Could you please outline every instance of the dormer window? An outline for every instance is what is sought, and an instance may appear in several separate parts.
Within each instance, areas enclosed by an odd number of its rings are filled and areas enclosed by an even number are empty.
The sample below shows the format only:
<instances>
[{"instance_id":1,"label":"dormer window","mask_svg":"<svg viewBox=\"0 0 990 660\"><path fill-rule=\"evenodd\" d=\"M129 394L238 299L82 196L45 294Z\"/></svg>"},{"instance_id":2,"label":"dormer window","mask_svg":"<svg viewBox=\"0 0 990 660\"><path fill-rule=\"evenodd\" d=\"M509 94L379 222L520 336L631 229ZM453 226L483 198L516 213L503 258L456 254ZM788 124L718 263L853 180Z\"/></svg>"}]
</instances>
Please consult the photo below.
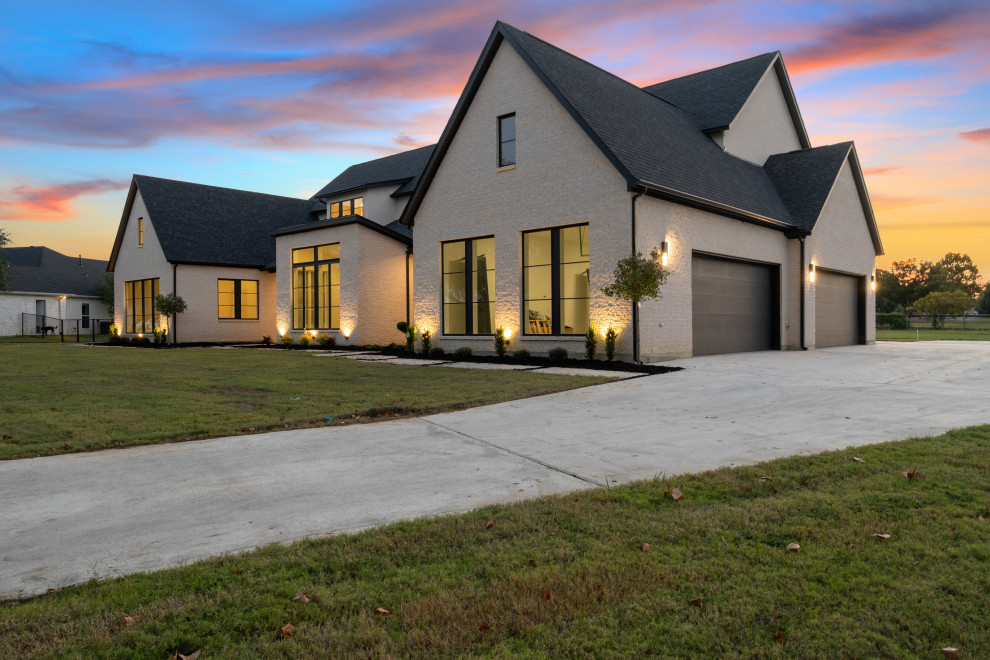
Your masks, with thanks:
<instances>
[{"instance_id":1,"label":"dormer window","mask_svg":"<svg viewBox=\"0 0 990 660\"><path fill-rule=\"evenodd\" d=\"M516 161L516 118L514 114L504 115L498 118L499 160L498 158L499 167L505 167L515 165Z\"/></svg>"},{"instance_id":2,"label":"dormer window","mask_svg":"<svg viewBox=\"0 0 990 660\"><path fill-rule=\"evenodd\" d=\"M352 199L335 202L329 204L329 216L331 219L350 215L363 216L363 197L357 197Z\"/></svg>"}]
</instances>

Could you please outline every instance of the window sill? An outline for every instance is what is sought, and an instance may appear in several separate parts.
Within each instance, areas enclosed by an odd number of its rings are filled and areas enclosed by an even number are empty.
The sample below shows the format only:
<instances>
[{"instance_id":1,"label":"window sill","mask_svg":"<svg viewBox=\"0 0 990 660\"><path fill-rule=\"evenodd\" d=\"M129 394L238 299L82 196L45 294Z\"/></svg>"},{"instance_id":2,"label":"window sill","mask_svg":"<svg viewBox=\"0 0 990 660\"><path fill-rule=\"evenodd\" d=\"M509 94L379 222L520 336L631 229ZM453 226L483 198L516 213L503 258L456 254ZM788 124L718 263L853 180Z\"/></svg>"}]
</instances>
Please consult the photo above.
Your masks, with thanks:
<instances>
[{"instance_id":1,"label":"window sill","mask_svg":"<svg viewBox=\"0 0 990 660\"><path fill-rule=\"evenodd\" d=\"M516 163L511 165L504 166L497 168L496 172L503 172L513 170L516 168Z\"/></svg>"},{"instance_id":2,"label":"window sill","mask_svg":"<svg viewBox=\"0 0 990 660\"><path fill-rule=\"evenodd\" d=\"M582 341L586 339L585 335L575 334L551 334L535 335L531 334L529 335L519 335L518 338L524 341L537 341L541 340L564 341Z\"/></svg>"}]
</instances>

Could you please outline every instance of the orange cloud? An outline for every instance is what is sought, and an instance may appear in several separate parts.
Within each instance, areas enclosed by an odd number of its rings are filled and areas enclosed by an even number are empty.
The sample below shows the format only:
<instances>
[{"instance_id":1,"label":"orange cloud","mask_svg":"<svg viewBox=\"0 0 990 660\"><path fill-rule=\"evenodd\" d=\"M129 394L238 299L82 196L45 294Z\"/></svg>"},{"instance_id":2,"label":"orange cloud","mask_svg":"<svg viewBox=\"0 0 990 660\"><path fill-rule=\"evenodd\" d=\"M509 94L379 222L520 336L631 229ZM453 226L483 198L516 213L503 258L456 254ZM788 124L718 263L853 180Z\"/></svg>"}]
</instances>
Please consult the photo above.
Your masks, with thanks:
<instances>
[{"instance_id":1,"label":"orange cloud","mask_svg":"<svg viewBox=\"0 0 990 660\"><path fill-rule=\"evenodd\" d=\"M889 173L901 169L901 166L889 166L886 167L863 168L863 173L868 176L873 175L879 175Z\"/></svg>"},{"instance_id":2,"label":"orange cloud","mask_svg":"<svg viewBox=\"0 0 990 660\"><path fill-rule=\"evenodd\" d=\"M957 133L959 137L965 140L979 143L984 142L990 142L990 128L984 128L971 131Z\"/></svg>"},{"instance_id":3,"label":"orange cloud","mask_svg":"<svg viewBox=\"0 0 990 660\"><path fill-rule=\"evenodd\" d=\"M9 220L60 221L72 218L75 214L71 204L77 197L98 194L127 188L129 183L125 181L115 181L107 179L95 180L67 183L44 187L36 187L28 185L20 185L13 188L10 202L0 199L0 218Z\"/></svg>"}]
</instances>

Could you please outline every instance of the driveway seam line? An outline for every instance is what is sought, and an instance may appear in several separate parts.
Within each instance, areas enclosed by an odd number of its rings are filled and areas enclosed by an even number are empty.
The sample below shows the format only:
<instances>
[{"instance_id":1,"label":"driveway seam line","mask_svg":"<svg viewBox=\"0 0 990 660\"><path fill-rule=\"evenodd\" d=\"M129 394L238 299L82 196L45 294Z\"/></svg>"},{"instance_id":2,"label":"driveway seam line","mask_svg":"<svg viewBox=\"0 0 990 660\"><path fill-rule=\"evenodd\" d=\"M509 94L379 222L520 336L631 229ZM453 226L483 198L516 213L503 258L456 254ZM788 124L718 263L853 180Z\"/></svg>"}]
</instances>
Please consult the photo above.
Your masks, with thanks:
<instances>
[{"instance_id":1,"label":"driveway seam line","mask_svg":"<svg viewBox=\"0 0 990 660\"><path fill-rule=\"evenodd\" d=\"M426 418L421 418L423 421L471 440L484 444L500 451L508 453L525 460L539 465L557 472L577 479L601 488L606 488L605 484L545 462L535 458L512 450L483 439L473 436L441 424Z\"/></svg>"}]
</instances>

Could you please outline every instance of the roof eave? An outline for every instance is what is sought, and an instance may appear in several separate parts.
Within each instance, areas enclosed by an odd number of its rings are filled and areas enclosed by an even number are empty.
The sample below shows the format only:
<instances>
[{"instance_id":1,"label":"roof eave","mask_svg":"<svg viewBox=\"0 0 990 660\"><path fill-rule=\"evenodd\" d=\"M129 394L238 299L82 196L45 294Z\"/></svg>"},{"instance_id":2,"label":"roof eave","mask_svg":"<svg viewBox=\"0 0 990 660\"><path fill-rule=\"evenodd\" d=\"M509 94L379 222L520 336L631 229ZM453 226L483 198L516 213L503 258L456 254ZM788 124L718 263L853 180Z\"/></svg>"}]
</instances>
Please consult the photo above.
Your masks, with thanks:
<instances>
[{"instance_id":1,"label":"roof eave","mask_svg":"<svg viewBox=\"0 0 990 660\"><path fill-rule=\"evenodd\" d=\"M641 188L648 195L662 198L689 206L746 222L788 233L799 232L800 228L786 222L751 212L718 202L670 188L656 183L641 180L630 186L631 190Z\"/></svg>"},{"instance_id":2,"label":"roof eave","mask_svg":"<svg viewBox=\"0 0 990 660\"><path fill-rule=\"evenodd\" d=\"M137 190L137 183L135 178L132 174L132 178L125 204L112 249L110 257L106 268L107 272L113 272L122 242L126 224L130 215Z\"/></svg>"},{"instance_id":3,"label":"roof eave","mask_svg":"<svg viewBox=\"0 0 990 660\"><path fill-rule=\"evenodd\" d=\"M412 245L412 239L361 216L344 216L344 220L337 219L316 223L288 227L273 232L271 236L277 238L283 236L291 235L331 228L341 227L356 224L380 233L399 242L408 245Z\"/></svg>"},{"instance_id":4,"label":"roof eave","mask_svg":"<svg viewBox=\"0 0 990 660\"><path fill-rule=\"evenodd\" d=\"M857 151L854 143L853 143L847 156L851 166L854 179L856 183L863 210L867 218L869 231L874 244L876 256L880 256L884 255L884 251L879 233L878 227L867 188L864 175L859 161Z\"/></svg>"}]
</instances>

